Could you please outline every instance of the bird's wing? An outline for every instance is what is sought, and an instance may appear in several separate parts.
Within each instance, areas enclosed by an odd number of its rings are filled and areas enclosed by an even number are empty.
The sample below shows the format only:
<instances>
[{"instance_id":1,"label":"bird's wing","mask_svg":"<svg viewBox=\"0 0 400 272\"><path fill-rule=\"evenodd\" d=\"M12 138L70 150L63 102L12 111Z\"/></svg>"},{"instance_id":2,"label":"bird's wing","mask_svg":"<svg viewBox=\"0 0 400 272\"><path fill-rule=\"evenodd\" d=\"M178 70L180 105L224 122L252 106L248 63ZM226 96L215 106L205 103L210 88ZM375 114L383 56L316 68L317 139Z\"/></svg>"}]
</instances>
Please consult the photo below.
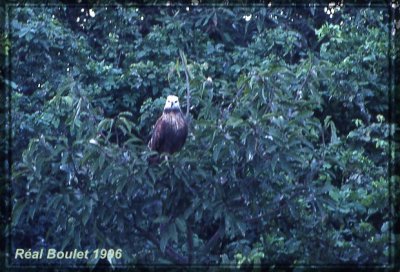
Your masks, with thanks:
<instances>
[{"instance_id":1,"label":"bird's wing","mask_svg":"<svg viewBox=\"0 0 400 272\"><path fill-rule=\"evenodd\" d=\"M164 140L164 136L162 127L163 125L162 115L157 121L154 127L151 139L150 140L148 145L151 150L158 150L163 142Z\"/></svg>"}]
</instances>

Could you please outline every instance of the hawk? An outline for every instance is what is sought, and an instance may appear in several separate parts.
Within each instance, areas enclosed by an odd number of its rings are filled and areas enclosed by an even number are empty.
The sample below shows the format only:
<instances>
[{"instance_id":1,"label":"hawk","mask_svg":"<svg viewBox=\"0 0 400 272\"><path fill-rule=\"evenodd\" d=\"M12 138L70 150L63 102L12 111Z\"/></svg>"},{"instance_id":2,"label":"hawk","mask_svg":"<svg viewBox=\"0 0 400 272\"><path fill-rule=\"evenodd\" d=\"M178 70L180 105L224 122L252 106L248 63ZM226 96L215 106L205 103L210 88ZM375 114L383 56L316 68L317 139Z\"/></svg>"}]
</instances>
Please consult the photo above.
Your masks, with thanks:
<instances>
[{"instance_id":1,"label":"hawk","mask_svg":"<svg viewBox=\"0 0 400 272\"><path fill-rule=\"evenodd\" d=\"M188 133L188 128L187 121L184 115L181 110L178 97L170 94L167 98L162 115L157 121L154 127L151 138L148 144L149 148L160 153L167 153L172 154L178 151L182 148L185 143Z\"/></svg>"}]
</instances>

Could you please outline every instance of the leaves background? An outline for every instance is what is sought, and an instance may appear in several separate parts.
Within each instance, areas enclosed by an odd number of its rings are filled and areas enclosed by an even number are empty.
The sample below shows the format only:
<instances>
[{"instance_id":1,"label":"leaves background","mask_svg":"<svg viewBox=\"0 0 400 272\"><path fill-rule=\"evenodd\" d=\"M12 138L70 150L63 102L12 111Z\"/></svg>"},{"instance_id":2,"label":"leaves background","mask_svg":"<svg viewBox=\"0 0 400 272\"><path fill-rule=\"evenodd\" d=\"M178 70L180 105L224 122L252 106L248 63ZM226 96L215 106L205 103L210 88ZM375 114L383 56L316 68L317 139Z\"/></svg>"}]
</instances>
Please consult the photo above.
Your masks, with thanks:
<instances>
[{"instance_id":1,"label":"leaves background","mask_svg":"<svg viewBox=\"0 0 400 272\"><path fill-rule=\"evenodd\" d=\"M391 199L396 193L398 177L390 173L398 145L392 138L395 132L393 95L390 90L392 53L390 45L391 25L387 6L364 8L342 5L316 5L292 7L244 6L128 6L115 3L111 5L63 5L45 6L15 5L9 9L10 33L4 40L10 47L11 79L5 83L11 89L12 149L12 222L8 227L12 244L11 253L16 248L56 248L60 250L106 248L123 248L124 257L113 264L214 264L234 266L262 265L391 264L393 255L393 238L398 236ZM184 110L186 106L185 74L178 50L184 51L188 64L191 92L190 133L183 150L156 166L148 166L147 159L152 153L146 148L152 127L161 112L167 94L179 95Z\"/></svg>"}]
</instances>

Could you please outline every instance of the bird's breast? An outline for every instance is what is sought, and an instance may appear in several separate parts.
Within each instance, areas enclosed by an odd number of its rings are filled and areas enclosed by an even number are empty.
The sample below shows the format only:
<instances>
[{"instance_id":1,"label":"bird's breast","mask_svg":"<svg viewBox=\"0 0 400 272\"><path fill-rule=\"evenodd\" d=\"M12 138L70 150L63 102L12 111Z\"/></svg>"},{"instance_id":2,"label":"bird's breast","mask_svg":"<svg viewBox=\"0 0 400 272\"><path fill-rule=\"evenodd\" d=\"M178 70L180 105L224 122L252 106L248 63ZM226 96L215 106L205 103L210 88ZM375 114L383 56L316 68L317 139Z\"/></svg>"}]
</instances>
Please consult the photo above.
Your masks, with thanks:
<instances>
[{"instance_id":1,"label":"bird's breast","mask_svg":"<svg viewBox=\"0 0 400 272\"><path fill-rule=\"evenodd\" d=\"M173 132L177 132L180 130L184 129L186 127L186 123L181 113L170 113L165 115L165 123L170 131L171 129L172 131Z\"/></svg>"}]
</instances>

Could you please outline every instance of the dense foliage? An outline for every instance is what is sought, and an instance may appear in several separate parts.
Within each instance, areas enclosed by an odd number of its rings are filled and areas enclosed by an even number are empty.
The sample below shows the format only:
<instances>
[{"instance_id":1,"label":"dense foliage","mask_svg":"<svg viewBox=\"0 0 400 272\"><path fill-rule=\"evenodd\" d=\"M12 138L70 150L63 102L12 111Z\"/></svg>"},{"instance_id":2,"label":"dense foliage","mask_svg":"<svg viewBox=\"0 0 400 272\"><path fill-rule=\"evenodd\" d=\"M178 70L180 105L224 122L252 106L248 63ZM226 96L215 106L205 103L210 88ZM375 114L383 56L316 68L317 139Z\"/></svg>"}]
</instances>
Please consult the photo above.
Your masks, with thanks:
<instances>
[{"instance_id":1,"label":"dense foliage","mask_svg":"<svg viewBox=\"0 0 400 272\"><path fill-rule=\"evenodd\" d=\"M365 8L343 6L259 7L189 6L139 7L118 5L100 6L14 6L9 9L11 78L7 83L12 90L12 225L12 248L55 248L59 250L109 248L123 250L123 258L110 260L114 265L191 263L198 264L221 264L237 266L256 264L343 264L388 265L393 257L392 214L390 181L396 182L390 171L396 145L390 138L393 133L393 96L391 92L389 11L385 6ZM167 94L178 94L184 112L187 106L187 73L190 85L190 134L183 149L157 165L148 165L147 158L153 154L146 146L153 126L161 112Z\"/></svg>"}]
</instances>

